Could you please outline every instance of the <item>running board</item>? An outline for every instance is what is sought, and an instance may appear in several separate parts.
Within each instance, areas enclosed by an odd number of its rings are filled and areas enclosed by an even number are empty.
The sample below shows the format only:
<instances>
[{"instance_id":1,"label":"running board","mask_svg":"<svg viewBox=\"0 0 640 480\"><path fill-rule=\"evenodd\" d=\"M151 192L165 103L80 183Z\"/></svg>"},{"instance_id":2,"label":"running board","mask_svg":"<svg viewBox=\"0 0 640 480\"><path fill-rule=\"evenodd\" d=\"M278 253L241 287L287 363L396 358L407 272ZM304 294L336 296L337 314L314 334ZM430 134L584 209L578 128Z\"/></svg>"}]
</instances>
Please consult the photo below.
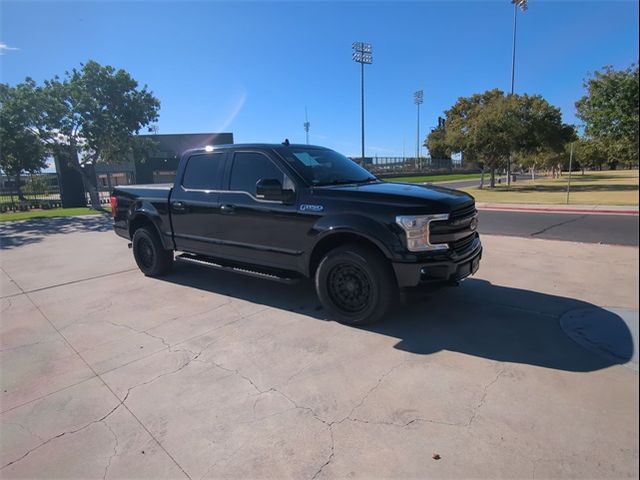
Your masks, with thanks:
<instances>
[{"instance_id":1,"label":"running board","mask_svg":"<svg viewBox=\"0 0 640 480\"><path fill-rule=\"evenodd\" d=\"M238 266L222 265L207 257L184 253L174 257L178 260L187 263L200 265L219 270L227 271L244 275L278 282L286 284L292 284L297 283L300 279L280 276L275 274L251 270Z\"/></svg>"}]
</instances>

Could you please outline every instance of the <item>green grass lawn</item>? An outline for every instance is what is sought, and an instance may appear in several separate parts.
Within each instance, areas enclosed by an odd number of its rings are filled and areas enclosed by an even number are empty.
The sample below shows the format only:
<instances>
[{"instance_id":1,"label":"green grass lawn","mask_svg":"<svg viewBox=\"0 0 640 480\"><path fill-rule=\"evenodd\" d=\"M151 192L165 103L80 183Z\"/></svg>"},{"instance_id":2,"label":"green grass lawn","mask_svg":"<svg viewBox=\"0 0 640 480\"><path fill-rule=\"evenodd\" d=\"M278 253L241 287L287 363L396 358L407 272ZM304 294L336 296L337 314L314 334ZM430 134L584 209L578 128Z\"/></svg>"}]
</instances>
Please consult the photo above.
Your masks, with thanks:
<instances>
[{"instance_id":1,"label":"green grass lawn","mask_svg":"<svg viewBox=\"0 0 640 480\"><path fill-rule=\"evenodd\" d=\"M80 208L59 208L47 210L34 209L32 210L22 212L0 213L0 222L23 220L41 218L64 217L70 216L103 214L108 213L107 210L100 209L96 210L82 207Z\"/></svg>"},{"instance_id":2,"label":"green grass lawn","mask_svg":"<svg viewBox=\"0 0 640 480\"><path fill-rule=\"evenodd\" d=\"M587 172L583 175L579 172L574 172L571 177L570 204L579 205L638 205L639 185L638 170ZM568 173L566 171L561 178L555 179L545 178L534 181L528 180L517 180L509 189L503 184L493 189L487 188L489 178L485 177L485 188L481 190L477 187L460 189L472 194L478 202L495 203L546 204L566 204L567 192Z\"/></svg>"},{"instance_id":3,"label":"green grass lawn","mask_svg":"<svg viewBox=\"0 0 640 480\"><path fill-rule=\"evenodd\" d=\"M426 183L441 182L463 180L471 180L480 178L480 173L470 173L468 174L447 174L439 175L419 176L401 177L385 178L384 180L392 182L409 183Z\"/></svg>"}]
</instances>

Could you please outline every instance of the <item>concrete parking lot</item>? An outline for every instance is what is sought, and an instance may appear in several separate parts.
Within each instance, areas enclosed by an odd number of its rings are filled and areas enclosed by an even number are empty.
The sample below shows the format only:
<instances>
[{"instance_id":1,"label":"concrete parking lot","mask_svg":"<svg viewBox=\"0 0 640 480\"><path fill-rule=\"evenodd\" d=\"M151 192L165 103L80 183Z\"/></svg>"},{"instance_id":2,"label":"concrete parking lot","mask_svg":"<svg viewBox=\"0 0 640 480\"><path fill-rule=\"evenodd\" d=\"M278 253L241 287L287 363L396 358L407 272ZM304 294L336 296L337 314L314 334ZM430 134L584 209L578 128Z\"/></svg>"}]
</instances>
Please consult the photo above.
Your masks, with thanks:
<instances>
[{"instance_id":1,"label":"concrete parking lot","mask_svg":"<svg viewBox=\"0 0 640 480\"><path fill-rule=\"evenodd\" d=\"M396 308L382 324L358 329L327 321L310 285L287 286L183 264L164 279L149 279L138 272L126 243L111 232L109 218L87 217L0 225L1 330L0 471L1 478L435 478L638 478L638 379L637 362L638 248L484 235L485 255L478 275L457 287L414 298ZM598 322L605 339L590 336L586 321Z\"/></svg>"}]
</instances>

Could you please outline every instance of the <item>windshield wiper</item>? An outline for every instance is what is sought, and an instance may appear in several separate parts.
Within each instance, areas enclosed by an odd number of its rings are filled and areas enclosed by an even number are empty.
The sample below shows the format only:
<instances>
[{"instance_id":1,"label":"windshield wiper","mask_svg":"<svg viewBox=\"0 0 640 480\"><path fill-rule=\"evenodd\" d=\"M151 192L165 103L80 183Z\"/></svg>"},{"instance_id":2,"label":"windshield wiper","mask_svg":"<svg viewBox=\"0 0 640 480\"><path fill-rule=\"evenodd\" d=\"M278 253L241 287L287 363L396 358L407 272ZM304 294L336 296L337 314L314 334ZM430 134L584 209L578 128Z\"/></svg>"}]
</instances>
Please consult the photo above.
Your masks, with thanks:
<instances>
[{"instance_id":1,"label":"windshield wiper","mask_svg":"<svg viewBox=\"0 0 640 480\"><path fill-rule=\"evenodd\" d=\"M338 179L327 182L319 183L315 185L317 186L340 185L349 184L361 184L373 182L379 180L374 177L372 178L356 180L358 179Z\"/></svg>"}]
</instances>

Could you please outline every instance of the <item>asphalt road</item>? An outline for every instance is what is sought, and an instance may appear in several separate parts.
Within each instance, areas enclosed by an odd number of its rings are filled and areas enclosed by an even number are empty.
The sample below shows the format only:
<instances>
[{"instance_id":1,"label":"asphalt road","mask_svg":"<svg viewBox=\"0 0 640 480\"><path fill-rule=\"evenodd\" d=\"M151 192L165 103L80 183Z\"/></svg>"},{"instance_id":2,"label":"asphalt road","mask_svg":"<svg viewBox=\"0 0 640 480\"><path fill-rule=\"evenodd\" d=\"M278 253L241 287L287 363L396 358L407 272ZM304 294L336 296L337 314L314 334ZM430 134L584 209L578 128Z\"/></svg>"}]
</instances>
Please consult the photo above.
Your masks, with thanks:
<instances>
[{"instance_id":1,"label":"asphalt road","mask_svg":"<svg viewBox=\"0 0 640 480\"><path fill-rule=\"evenodd\" d=\"M487 234L505 235L593 243L639 246L638 236L639 217L630 215L573 214L557 213L533 213L494 211L484 211L479 211L479 232Z\"/></svg>"}]
</instances>

